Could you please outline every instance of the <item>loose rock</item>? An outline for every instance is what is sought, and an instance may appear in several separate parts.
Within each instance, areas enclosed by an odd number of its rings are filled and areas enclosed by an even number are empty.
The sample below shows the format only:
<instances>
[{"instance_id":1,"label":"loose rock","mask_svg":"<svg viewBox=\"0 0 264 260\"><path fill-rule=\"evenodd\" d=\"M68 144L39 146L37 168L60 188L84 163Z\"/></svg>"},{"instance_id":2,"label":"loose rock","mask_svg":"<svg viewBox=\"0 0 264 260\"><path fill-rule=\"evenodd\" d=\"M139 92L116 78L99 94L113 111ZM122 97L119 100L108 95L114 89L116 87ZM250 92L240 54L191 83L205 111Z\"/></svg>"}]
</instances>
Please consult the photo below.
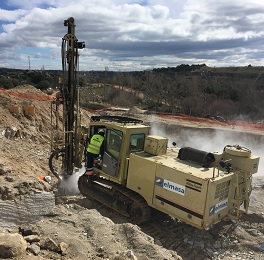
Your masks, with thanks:
<instances>
[{"instance_id":1,"label":"loose rock","mask_svg":"<svg viewBox=\"0 0 264 260\"><path fill-rule=\"evenodd\" d=\"M25 236L24 238L27 242L31 243L35 242L39 242L40 241L40 237L37 235L28 235L30 236Z\"/></svg>"},{"instance_id":2,"label":"loose rock","mask_svg":"<svg viewBox=\"0 0 264 260\"><path fill-rule=\"evenodd\" d=\"M68 245L66 243L62 242L60 242L59 245L60 250L63 256L64 255L65 255L68 248Z\"/></svg>"},{"instance_id":3,"label":"loose rock","mask_svg":"<svg viewBox=\"0 0 264 260\"><path fill-rule=\"evenodd\" d=\"M55 252L59 253L60 252L60 248L59 247L53 239L49 238L48 237L45 241L43 246L41 247L44 249L45 249Z\"/></svg>"},{"instance_id":4,"label":"loose rock","mask_svg":"<svg viewBox=\"0 0 264 260\"><path fill-rule=\"evenodd\" d=\"M35 255L38 255L39 254L41 250L39 246L35 244L31 244L30 247L29 245L27 249Z\"/></svg>"},{"instance_id":5,"label":"loose rock","mask_svg":"<svg viewBox=\"0 0 264 260\"><path fill-rule=\"evenodd\" d=\"M15 257L21 255L26 251L27 247L27 243L21 235L17 233L13 234L0 234L0 258L8 258Z\"/></svg>"}]
</instances>

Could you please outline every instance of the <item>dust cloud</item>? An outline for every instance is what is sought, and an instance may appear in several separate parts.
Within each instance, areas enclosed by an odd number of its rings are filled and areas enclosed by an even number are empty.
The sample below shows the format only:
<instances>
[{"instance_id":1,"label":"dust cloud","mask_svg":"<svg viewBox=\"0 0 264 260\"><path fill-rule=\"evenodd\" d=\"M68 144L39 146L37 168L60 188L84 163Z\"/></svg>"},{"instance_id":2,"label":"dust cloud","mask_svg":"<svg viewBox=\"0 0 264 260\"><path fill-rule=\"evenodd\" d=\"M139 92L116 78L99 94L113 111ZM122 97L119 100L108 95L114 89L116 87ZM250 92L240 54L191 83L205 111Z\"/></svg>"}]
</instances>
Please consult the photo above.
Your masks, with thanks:
<instances>
[{"instance_id":1,"label":"dust cloud","mask_svg":"<svg viewBox=\"0 0 264 260\"><path fill-rule=\"evenodd\" d=\"M168 145L172 147L172 142L176 142L177 147L186 147L186 146L209 152L223 151L224 147L227 145L239 145L247 148L251 150L253 155L260 157L260 161L258 171L254 176L264 176L264 166L263 162L264 158L264 136L244 132L228 130L222 130L206 128L196 128L186 127L178 125L169 125L152 122L151 126L152 126L151 134L166 137L168 138Z\"/></svg>"},{"instance_id":2,"label":"dust cloud","mask_svg":"<svg viewBox=\"0 0 264 260\"><path fill-rule=\"evenodd\" d=\"M72 175L65 177L59 182L58 186L58 190L59 194L64 195L79 195L80 193L79 189L78 188L78 180L80 176L84 174L85 170L85 169L84 165L81 169L76 168Z\"/></svg>"}]
</instances>

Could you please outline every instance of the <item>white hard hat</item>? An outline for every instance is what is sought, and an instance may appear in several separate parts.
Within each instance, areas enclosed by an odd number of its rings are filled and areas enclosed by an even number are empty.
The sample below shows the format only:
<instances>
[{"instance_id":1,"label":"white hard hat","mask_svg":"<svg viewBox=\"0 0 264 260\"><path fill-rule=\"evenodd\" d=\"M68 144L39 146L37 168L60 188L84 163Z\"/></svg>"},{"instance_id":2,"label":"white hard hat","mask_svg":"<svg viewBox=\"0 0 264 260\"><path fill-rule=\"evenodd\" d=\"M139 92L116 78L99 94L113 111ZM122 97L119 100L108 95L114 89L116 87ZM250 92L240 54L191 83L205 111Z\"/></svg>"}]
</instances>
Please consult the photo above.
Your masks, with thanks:
<instances>
[{"instance_id":1,"label":"white hard hat","mask_svg":"<svg viewBox=\"0 0 264 260\"><path fill-rule=\"evenodd\" d=\"M105 130L103 129L99 129L98 133L105 133Z\"/></svg>"},{"instance_id":2,"label":"white hard hat","mask_svg":"<svg viewBox=\"0 0 264 260\"><path fill-rule=\"evenodd\" d=\"M49 176L45 176L44 179L46 182L50 183L51 181L51 177Z\"/></svg>"}]
</instances>

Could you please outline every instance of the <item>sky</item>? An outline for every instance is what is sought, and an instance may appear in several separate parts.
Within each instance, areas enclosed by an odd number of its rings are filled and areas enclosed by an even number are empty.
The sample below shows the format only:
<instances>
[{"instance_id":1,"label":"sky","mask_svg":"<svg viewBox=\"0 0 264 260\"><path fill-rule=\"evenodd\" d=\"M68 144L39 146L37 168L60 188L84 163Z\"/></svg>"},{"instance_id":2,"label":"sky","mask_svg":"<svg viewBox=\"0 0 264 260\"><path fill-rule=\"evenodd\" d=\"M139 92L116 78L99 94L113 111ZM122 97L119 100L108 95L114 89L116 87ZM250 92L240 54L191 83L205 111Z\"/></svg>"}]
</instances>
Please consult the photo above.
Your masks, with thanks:
<instances>
[{"instance_id":1,"label":"sky","mask_svg":"<svg viewBox=\"0 0 264 260\"><path fill-rule=\"evenodd\" d=\"M5 68L58 70L62 70L61 53L62 38L67 34L67 29L64 25L64 21L73 16L76 25L75 34L79 41L85 41L86 48L79 51L79 71L96 70L125 71L145 70L164 67L173 67L183 64L205 64L211 67L248 66L263 66L264 62L264 0L258 0L164 0L40 0L0 0L0 67Z\"/></svg>"}]
</instances>

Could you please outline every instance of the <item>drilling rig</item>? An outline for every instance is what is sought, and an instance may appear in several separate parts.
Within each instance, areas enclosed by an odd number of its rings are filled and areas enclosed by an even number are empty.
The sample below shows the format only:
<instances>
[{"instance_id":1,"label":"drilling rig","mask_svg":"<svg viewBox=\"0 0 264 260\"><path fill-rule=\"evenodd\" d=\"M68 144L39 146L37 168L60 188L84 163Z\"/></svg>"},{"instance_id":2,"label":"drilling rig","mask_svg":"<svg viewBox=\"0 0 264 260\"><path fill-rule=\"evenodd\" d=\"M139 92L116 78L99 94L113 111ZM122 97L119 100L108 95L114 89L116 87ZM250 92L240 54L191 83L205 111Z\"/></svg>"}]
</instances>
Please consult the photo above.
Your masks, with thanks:
<instances>
[{"instance_id":1,"label":"drilling rig","mask_svg":"<svg viewBox=\"0 0 264 260\"><path fill-rule=\"evenodd\" d=\"M68 32L62 39L61 53L62 57L62 68L63 74L59 81L60 87L55 99L51 104L51 123L52 127L51 138L51 153L49 161L49 166L53 174L60 180L63 176L68 176L72 174L75 167L81 168L82 155L84 147L81 138L82 138L80 122L79 92L78 77L79 55L77 50L85 48L85 42L79 42L75 34L75 22L73 16L64 21L64 26L68 26ZM62 106L62 128L60 128L61 124L59 122L61 108ZM55 122L53 122L54 114L55 116Z\"/></svg>"}]
</instances>

